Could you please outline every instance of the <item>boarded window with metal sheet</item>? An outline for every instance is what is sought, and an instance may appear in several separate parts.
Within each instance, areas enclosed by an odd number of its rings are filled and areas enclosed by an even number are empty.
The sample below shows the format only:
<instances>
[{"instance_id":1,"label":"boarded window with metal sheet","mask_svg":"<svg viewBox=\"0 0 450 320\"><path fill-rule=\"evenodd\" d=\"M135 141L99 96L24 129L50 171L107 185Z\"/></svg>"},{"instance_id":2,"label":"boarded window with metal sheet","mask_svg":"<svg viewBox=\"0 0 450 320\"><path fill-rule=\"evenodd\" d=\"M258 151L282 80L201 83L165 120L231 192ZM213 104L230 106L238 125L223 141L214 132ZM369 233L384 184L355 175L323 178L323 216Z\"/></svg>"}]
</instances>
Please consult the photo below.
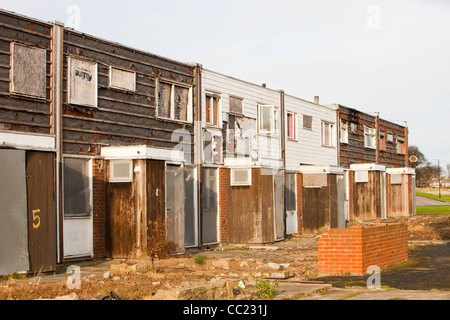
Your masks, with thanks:
<instances>
[{"instance_id":1,"label":"boarded window with metal sheet","mask_svg":"<svg viewBox=\"0 0 450 320\"><path fill-rule=\"evenodd\" d=\"M64 158L64 170L63 174L64 184L64 216L69 217L85 217L91 215L91 197L90 174L90 160L70 158Z\"/></svg>"},{"instance_id":2,"label":"boarded window with metal sheet","mask_svg":"<svg viewBox=\"0 0 450 320\"><path fill-rule=\"evenodd\" d=\"M313 130L312 129L312 120L313 120L312 116L304 115L303 116L303 129Z\"/></svg>"},{"instance_id":3,"label":"boarded window with metal sheet","mask_svg":"<svg viewBox=\"0 0 450 320\"><path fill-rule=\"evenodd\" d=\"M167 240L175 242L182 251L185 246L185 193L184 172L182 166L176 166L168 165L166 168L166 236Z\"/></svg>"},{"instance_id":4,"label":"boarded window with metal sheet","mask_svg":"<svg viewBox=\"0 0 450 320\"><path fill-rule=\"evenodd\" d=\"M116 68L112 67L110 67L110 87L116 89L135 92L136 90L136 73L134 72L129 71Z\"/></svg>"},{"instance_id":5,"label":"boarded window with metal sheet","mask_svg":"<svg viewBox=\"0 0 450 320\"><path fill-rule=\"evenodd\" d=\"M230 112L239 114L243 114L243 99L230 96L229 101L229 108Z\"/></svg>"},{"instance_id":6,"label":"boarded window with metal sheet","mask_svg":"<svg viewBox=\"0 0 450 320\"><path fill-rule=\"evenodd\" d=\"M197 245L196 235L197 233L197 226L196 203L196 191L195 168L185 167L184 173L185 187L185 191L186 195L185 200L185 245L188 247Z\"/></svg>"},{"instance_id":7,"label":"boarded window with metal sheet","mask_svg":"<svg viewBox=\"0 0 450 320\"><path fill-rule=\"evenodd\" d=\"M30 47L15 43L10 44L12 48L11 63L12 67L11 72L12 79L11 84L11 89L12 93L27 96L45 99L46 97L46 74L47 76L46 67L46 55L47 53L45 49Z\"/></svg>"},{"instance_id":8,"label":"boarded window with metal sheet","mask_svg":"<svg viewBox=\"0 0 450 320\"><path fill-rule=\"evenodd\" d=\"M218 223L218 205L217 182L217 168L203 168L203 172L202 199L202 241L205 244L218 242L218 233L217 229Z\"/></svg>"},{"instance_id":9,"label":"boarded window with metal sheet","mask_svg":"<svg viewBox=\"0 0 450 320\"><path fill-rule=\"evenodd\" d=\"M69 57L69 66L68 87L68 91L69 103L71 104L89 107L97 107L98 88L97 67L97 63L72 57Z\"/></svg>"}]
</instances>

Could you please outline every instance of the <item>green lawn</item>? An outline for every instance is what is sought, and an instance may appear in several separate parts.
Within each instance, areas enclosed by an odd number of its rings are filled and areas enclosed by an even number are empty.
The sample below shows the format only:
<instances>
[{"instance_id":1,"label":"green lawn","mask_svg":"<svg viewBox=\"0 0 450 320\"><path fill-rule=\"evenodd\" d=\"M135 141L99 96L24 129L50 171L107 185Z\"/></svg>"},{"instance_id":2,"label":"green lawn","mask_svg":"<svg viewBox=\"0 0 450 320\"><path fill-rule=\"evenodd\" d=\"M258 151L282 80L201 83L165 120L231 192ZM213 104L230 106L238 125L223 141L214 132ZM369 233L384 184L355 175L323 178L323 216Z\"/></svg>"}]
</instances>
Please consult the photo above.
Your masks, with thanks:
<instances>
[{"instance_id":1,"label":"green lawn","mask_svg":"<svg viewBox=\"0 0 450 320\"><path fill-rule=\"evenodd\" d=\"M416 209L416 213L419 214L439 214L450 213L450 206L431 206L427 207L417 207Z\"/></svg>"},{"instance_id":2,"label":"green lawn","mask_svg":"<svg viewBox=\"0 0 450 320\"><path fill-rule=\"evenodd\" d=\"M420 192L416 192L416 196L428 197L429 198L437 200L441 200L443 201L450 202L450 195L442 195L440 199L438 195L429 194L429 193Z\"/></svg>"}]
</instances>

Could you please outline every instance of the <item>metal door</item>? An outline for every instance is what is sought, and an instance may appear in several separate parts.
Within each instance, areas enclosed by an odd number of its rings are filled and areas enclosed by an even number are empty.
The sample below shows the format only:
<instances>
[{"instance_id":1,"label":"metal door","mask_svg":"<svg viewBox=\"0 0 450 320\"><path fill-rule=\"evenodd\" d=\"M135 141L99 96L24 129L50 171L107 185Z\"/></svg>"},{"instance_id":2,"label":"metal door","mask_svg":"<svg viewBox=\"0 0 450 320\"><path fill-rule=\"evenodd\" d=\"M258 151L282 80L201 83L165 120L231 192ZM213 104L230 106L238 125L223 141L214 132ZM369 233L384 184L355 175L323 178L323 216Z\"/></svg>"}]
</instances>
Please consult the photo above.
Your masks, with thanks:
<instances>
[{"instance_id":1,"label":"metal door","mask_svg":"<svg viewBox=\"0 0 450 320\"><path fill-rule=\"evenodd\" d=\"M286 176L286 233L289 235L298 233L297 218L297 201L296 178L296 173L287 173Z\"/></svg>"},{"instance_id":2,"label":"metal door","mask_svg":"<svg viewBox=\"0 0 450 320\"><path fill-rule=\"evenodd\" d=\"M80 257L93 257L93 229L92 198L92 164L91 160L70 158L65 158L63 175L64 183L63 191L64 195L64 218L63 222L64 252L65 259Z\"/></svg>"},{"instance_id":3,"label":"metal door","mask_svg":"<svg viewBox=\"0 0 450 320\"><path fill-rule=\"evenodd\" d=\"M217 188L218 180L218 172L217 168L203 168L202 171L202 230L202 244L209 244L216 243L219 241L218 234L218 192L217 194L218 186Z\"/></svg>"},{"instance_id":4,"label":"metal door","mask_svg":"<svg viewBox=\"0 0 450 320\"><path fill-rule=\"evenodd\" d=\"M285 227L284 204L284 174L281 172L277 172L279 173L274 174L274 204L275 226L275 236L276 240L280 240L284 239L285 235Z\"/></svg>"},{"instance_id":5,"label":"metal door","mask_svg":"<svg viewBox=\"0 0 450 320\"><path fill-rule=\"evenodd\" d=\"M28 248L30 260L30 271L34 273L53 271L56 269L56 259L57 255L56 238L56 220L55 197L55 156L53 153L39 152L27 152L26 158L28 213Z\"/></svg>"},{"instance_id":6,"label":"metal door","mask_svg":"<svg viewBox=\"0 0 450 320\"><path fill-rule=\"evenodd\" d=\"M0 150L0 275L6 275L18 272L25 272L29 270L27 209L25 151L17 150L5 150Z\"/></svg>"},{"instance_id":7,"label":"metal door","mask_svg":"<svg viewBox=\"0 0 450 320\"><path fill-rule=\"evenodd\" d=\"M185 209L186 213L185 218L185 243L186 247L190 247L198 245L197 228L198 223L197 214L197 179L195 179L196 174L197 170L196 168L185 167L184 173L185 189L186 196L185 197Z\"/></svg>"},{"instance_id":8,"label":"metal door","mask_svg":"<svg viewBox=\"0 0 450 320\"><path fill-rule=\"evenodd\" d=\"M167 165L166 169L166 230L167 240L175 242L178 246L179 249L184 250L185 246L185 205L184 172L183 167L179 166Z\"/></svg>"}]
</instances>

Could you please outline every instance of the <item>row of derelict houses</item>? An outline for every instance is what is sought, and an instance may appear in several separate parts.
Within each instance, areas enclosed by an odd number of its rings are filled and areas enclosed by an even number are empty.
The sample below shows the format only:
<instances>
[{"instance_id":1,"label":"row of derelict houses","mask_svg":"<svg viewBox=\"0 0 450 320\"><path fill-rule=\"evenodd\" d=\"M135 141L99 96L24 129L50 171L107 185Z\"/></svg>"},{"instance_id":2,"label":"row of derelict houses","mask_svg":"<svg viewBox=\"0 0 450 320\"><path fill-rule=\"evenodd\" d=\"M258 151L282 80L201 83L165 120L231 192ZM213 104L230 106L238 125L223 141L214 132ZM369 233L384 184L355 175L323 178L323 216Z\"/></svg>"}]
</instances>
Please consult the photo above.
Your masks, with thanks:
<instances>
[{"instance_id":1,"label":"row of derelict houses","mask_svg":"<svg viewBox=\"0 0 450 320\"><path fill-rule=\"evenodd\" d=\"M201 64L182 63L66 28L62 23L41 21L0 9L0 274L53 271L58 263L89 258L125 258L136 248L145 248L153 222L163 222L166 238L177 243L179 249L219 244L246 244L275 242L293 234L318 234L329 228L345 228L348 222L394 218L414 215L415 173L408 166L408 127L341 105L320 105L317 97L311 102L262 85L257 85L203 68Z\"/></svg>"}]
</instances>

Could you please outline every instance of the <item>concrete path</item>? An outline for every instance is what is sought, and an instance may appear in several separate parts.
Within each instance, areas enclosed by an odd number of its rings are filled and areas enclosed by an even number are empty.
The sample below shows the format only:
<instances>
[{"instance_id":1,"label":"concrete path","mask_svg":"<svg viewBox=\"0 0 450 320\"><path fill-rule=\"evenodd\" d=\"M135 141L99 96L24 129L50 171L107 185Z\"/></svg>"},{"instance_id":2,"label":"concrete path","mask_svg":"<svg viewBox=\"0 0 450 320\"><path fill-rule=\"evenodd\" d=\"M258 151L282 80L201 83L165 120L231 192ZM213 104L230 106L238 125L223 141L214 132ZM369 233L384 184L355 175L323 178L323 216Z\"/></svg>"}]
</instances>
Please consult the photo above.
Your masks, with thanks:
<instances>
[{"instance_id":1,"label":"concrete path","mask_svg":"<svg viewBox=\"0 0 450 320\"><path fill-rule=\"evenodd\" d=\"M425 197L417 196L416 199L416 207L433 206L450 206L450 203L445 201L437 200Z\"/></svg>"},{"instance_id":2,"label":"concrete path","mask_svg":"<svg viewBox=\"0 0 450 320\"><path fill-rule=\"evenodd\" d=\"M356 289L337 289L333 289L329 294L317 295L304 299L307 300L450 300L450 291L429 291L407 290L394 290L372 289L366 289L362 290Z\"/></svg>"}]
</instances>

